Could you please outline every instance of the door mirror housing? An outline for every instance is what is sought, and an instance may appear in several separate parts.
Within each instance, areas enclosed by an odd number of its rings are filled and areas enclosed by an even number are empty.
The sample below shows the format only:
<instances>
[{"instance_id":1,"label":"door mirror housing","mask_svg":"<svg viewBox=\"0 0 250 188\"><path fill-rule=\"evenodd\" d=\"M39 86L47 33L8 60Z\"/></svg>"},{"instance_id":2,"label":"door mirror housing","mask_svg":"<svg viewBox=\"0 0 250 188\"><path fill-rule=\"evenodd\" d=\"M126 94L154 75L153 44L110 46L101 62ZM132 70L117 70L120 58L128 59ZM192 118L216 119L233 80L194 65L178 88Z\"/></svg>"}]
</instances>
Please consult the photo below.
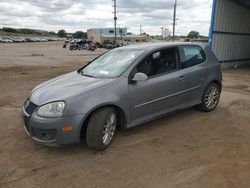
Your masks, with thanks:
<instances>
[{"instance_id":1,"label":"door mirror housing","mask_svg":"<svg viewBox=\"0 0 250 188\"><path fill-rule=\"evenodd\" d=\"M137 73L136 73L132 79L131 80L131 81L136 82L143 82L148 80L148 76L144 73L139 72Z\"/></svg>"}]
</instances>

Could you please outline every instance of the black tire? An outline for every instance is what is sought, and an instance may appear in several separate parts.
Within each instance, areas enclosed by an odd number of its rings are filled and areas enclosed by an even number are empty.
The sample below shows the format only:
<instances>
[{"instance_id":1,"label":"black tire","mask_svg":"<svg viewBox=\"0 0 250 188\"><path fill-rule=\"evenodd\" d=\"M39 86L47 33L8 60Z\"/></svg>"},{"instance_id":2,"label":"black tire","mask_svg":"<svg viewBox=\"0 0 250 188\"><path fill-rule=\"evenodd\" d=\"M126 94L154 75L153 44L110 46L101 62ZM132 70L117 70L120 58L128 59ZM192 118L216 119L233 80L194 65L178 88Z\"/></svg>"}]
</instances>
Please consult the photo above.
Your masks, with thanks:
<instances>
[{"instance_id":1,"label":"black tire","mask_svg":"<svg viewBox=\"0 0 250 188\"><path fill-rule=\"evenodd\" d=\"M111 144L114 138L119 120L117 111L114 108L110 107L106 107L98 110L93 113L90 118L87 126L86 135L86 142L88 147L97 150L101 151L107 149ZM112 123L112 133L107 130L108 129L111 131L111 126L109 129L108 127L107 129L109 120L111 120L111 115L113 119L113 114L115 117L114 122L114 126ZM105 142L104 133L105 130L111 134L113 133L112 138L107 138L107 142Z\"/></svg>"},{"instance_id":2,"label":"black tire","mask_svg":"<svg viewBox=\"0 0 250 188\"><path fill-rule=\"evenodd\" d=\"M221 89L219 85L215 83L211 83L205 90L202 98L202 103L196 107L198 108L198 109L205 112L210 112L215 110L219 102L220 97ZM214 92L213 91L217 94L214 95L214 98L210 100L212 102L210 103L208 102L209 98L208 96L210 92Z\"/></svg>"}]
</instances>

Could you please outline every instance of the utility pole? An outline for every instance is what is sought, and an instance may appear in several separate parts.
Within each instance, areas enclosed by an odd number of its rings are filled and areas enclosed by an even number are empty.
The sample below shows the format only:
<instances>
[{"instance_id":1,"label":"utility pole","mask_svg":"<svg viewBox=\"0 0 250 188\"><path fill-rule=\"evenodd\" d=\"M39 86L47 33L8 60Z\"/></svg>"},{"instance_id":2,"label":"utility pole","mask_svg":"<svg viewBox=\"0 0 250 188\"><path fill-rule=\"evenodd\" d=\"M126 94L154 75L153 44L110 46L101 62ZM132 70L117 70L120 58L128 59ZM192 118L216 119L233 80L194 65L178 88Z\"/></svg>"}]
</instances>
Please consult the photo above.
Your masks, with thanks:
<instances>
[{"instance_id":1,"label":"utility pole","mask_svg":"<svg viewBox=\"0 0 250 188\"><path fill-rule=\"evenodd\" d=\"M162 31L162 40L164 37L164 32L163 34L164 27L160 27Z\"/></svg>"},{"instance_id":2,"label":"utility pole","mask_svg":"<svg viewBox=\"0 0 250 188\"><path fill-rule=\"evenodd\" d=\"M175 33L176 19L176 12L177 0L175 0L174 6L174 10L173 21L173 41L175 41Z\"/></svg>"},{"instance_id":3,"label":"utility pole","mask_svg":"<svg viewBox=\"0 0 250 188\"><path fill-rule=\"evenodd\" d=\"M140 23L140 36L142 33L142 25Z\"/></svg>"},{"instance_id":4,"label":"utility pole","mask_svg":"<svg viewBox=\"0 0 250 188\"><path fill-rule=\"evenodd\" d=\"M121 28L120 32L121 36L121 41L122 43L121 43L123 47L123 31Z\"/></svg>"},{"instance_id":5,"label":"utility pole","mask_svg":"<svg viewBox=\"0 0 250 188\"><path fill-rule=\"evenodd\" d=\"M113 4L114 9L114 13L113 11L114 17L114 26L115 40L115 46L117 43L117 15L116 17L117 12L116 7L117 9L116 0L111 0L114 1L114 6Z\"/></svg>"},{"instance_id":6,"label":"utility pole","mask_svg":"<svg viewBox=\"0 0 250 188\"><path fill-rule=\"evenodd\" d=\"M120 37L121 41L119 41L119 46L121 44L123 47L123 28L122 30L121 25L119 25L119 29ZM121 42L121 43L120 44L120 42Z\"/></svg>"}]
</instances>

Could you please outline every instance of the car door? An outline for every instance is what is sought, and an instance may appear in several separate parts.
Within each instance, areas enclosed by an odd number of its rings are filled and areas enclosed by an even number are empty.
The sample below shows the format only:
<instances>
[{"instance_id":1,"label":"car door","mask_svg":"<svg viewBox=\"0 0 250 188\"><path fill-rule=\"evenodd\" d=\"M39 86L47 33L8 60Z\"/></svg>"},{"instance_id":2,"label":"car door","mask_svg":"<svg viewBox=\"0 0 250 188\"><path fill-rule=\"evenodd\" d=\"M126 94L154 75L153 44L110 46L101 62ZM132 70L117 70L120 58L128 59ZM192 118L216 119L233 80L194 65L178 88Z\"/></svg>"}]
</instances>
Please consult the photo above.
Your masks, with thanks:
<instances>
[{"instance_id":1,"label":"car door","mask_svg":"<svg viewBox=\"0 0 250 188\"><path fill-rule=\"evenodd\" d=\"M144 73L148 76L148 80L141 82L130 82L129 85L130 102L131 112L131 117L132 121L137 122L141 122L145 120L150 119L154 117L170 111L180 105L182 101L182 90L183 86L182 79L179 70L179 59L178 52L177 48L169 48L155 51L150 54L137 65L132 73L132 77L138 72Z\"/></svg>"},{"instance_id":2,"label":"car door","mask_svg":"<svg viewBox=\"0 0 250 188\"><path fill-rule=\"evenodd\" d=\"M198 103L201 99L203 92L203 88L204 88L203 84L206 77L207 72L203 65L206 61L206 59L205 54L200 46L194 45L182 45L184 46L179 46L180 62L181 68L180 72L183 79L183 89L185 92L185 102L183 103L187 103L187 107L188 106Z\"/></svg>"}]
</instances>

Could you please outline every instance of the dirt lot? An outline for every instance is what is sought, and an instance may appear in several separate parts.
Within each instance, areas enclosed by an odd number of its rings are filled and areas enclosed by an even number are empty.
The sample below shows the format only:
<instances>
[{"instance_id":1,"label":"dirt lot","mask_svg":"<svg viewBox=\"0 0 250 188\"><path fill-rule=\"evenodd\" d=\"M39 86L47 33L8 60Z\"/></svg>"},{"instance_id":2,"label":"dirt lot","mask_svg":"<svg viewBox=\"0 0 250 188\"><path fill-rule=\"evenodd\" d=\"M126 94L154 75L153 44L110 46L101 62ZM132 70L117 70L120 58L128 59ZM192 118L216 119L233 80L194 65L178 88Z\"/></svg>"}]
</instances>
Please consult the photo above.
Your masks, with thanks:
<instances>
[{"instance_id":1,"label":"dirt lot","mask_svg":"<svg viewBox=\"0 0 250 188\"><path fill-rule=\"evenodd\" d=\"M82 51L71 52L62 48L62 42L52 42L50 43L14 44L0 44L0 129L0 187L114 187L196 187L200 188L213 187L227 188L234 187L250 187L250 68L238 69L224 71L224 85L220 103L216 111L209 113L205 113L192 109L174 113L168 117L128 130L119 132L111 148L104 152L100 153L89 150L86 146L74 145L58 148L48 147L34 142L25 133L20 116L20 108L29 90L39 83L80 67L103 51L99 50L87 53Z\"/></svg>"}]
</instances>

